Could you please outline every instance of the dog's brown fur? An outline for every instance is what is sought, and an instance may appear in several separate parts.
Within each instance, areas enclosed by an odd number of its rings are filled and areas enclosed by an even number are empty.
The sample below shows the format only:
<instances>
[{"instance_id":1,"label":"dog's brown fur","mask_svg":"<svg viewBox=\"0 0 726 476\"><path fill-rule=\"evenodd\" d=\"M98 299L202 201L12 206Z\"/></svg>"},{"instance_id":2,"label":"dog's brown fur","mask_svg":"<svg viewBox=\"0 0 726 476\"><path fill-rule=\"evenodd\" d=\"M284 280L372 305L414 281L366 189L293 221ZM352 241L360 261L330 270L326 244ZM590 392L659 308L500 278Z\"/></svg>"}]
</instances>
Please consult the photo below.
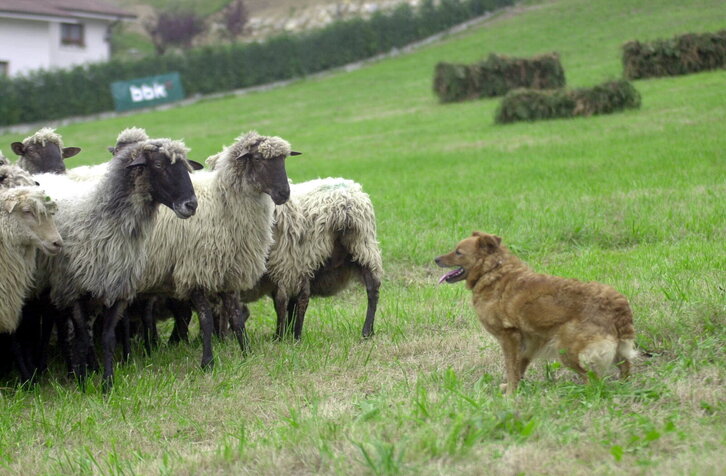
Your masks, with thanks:
<instances>
[{"instance_id":1,"label":"dog's brown fur","mask_svg":"<svg viewBox=\"0 0 726 476\"><path fill-rule=\"evenodd\" d=\"M636 356L631 310L626 298L609 286L595 282L585 283L575 280L535 273L501 244L501 237L474 231L472 236L461 241L453 252L436 258L435 262L442 267L459 267L462 271L447 274L449 284L466 279L467 287L473 291L473 304L484 328L498 340L504 352L508 394L513 394L528 365L535 356L558 356L562 363L582 375L590 371L601 374L616 362L622 379L629 375L632 359Z\"/></svg>"}]
</instances>

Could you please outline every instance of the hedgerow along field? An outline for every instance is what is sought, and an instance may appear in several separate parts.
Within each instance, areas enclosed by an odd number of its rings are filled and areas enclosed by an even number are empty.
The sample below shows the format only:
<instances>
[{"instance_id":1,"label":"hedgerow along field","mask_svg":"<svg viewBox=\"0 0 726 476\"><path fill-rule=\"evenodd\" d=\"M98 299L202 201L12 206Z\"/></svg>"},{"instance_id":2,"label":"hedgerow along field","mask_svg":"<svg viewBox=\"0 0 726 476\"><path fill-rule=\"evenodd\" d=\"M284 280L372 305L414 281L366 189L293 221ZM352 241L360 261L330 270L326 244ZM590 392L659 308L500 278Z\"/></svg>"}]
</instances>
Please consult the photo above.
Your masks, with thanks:
<instances>
[{"instance_id":1,"label":"hedgerow along field","mask_svg":"<svg viewBox=\"0 0 726 476\"><path fill-rule=\"evenodd\" d=\"M69 165L100 162L123 127L144 126L152 136L183 138L200 161L248 129L283 136L305 155L288 160L288 173L296 182L327 175L347 177L361 182L375 204L386 271L373 339L361 340L366 292L357 287L334 299L311 301L302 342L273 342L274 314L270 300L254 304L248 325L253 353L243 360L234 339L215 343L216 365L211 373L199 370L200 343L163 348L146 358L139 343L129 364L118 367L113 392L104 396L96 375L82 394L58 366L35 387L17 388L7 381L0 391L0 472L11 474L198 474L203 473L296 474L716 474L723 468L726 433L725 271L726 121L725 71L634 82L643 99L642 109L613 115L497 126L493 121L497 99L440 105L430 88L436 61L473 62L493 52L522 56L559 51L570 87L590 86L621 75L620 45L631 38L644 40L723 28L726 6L722 1L561 1L527 2L474 28L408 55L267 92L207 101L189 107L59 128L66 144L85 148ZM506 399L499 391L504 369L498 345L479 326L464 285L435 285L442 272L431 261L476 229L493 232L538 271L611 284L631 299L639 347L648 353L636 366L631 380L580 384L571 372L543 362L534 363L516 398ZM10 143L23 134L0 137L7 155Z\"/></svg>"}]
</instances>

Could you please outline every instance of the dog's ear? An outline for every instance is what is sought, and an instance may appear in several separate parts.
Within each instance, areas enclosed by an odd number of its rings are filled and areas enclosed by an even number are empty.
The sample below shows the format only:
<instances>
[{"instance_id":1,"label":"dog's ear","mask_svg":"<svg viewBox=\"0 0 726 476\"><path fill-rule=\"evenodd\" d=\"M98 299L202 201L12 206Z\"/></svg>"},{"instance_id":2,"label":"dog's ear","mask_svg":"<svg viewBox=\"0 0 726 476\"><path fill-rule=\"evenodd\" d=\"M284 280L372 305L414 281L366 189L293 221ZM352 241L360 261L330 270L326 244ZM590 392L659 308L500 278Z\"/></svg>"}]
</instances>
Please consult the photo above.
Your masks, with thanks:
<instances>
[{"instance_id":1,"label":"dog's ear","mask_svg":"<svg viewBox=\"0 0 726 476\"><path fill-rule=\"evenodd\" d=\"M479 239L479 246L483 249L487 251L488 253L492 253L498 249L501 243L501 238L495 235L490 235L482 233L476 232Z\"/></svg>"}]
</instances>

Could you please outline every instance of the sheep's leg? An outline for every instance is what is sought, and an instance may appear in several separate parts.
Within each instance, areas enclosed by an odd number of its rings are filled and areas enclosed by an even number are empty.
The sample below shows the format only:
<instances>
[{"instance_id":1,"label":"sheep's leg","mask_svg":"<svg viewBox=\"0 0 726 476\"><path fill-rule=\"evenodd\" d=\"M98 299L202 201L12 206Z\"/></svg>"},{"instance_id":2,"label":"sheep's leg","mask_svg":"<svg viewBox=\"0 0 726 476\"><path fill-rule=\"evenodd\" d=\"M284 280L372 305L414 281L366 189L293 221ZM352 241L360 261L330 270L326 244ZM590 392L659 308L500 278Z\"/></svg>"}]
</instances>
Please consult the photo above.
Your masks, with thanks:
<instances>
[{"instance_id":1,"label":"sheep's leg","mask_svg":"<svg viewBox=\"0 0 726 476\"><path fill-rule=\"evenodd\" d=\"M246 355L249 349L248 336L247 338L246 330L242 315L239 297L236 293L223 293L222 296L224 312L229 318L231 325L239 344L242 354Z\"/></svg>"},{"instance_id":2,"label":"sheep's leg","mask_svg":"<svg viewBox=\"0 0 726 476\"><path fill-rule=\"evenodd\" d=\"M171 310L174 317L174 326L169 339L169 344L175 344L183 341L187 344L189 342L188 333L188 327L191 320L192 314L191 308L187 302L181 301L174 299L168 299L167 304Z\"/></svg>"},{"instance_id":3,"label":"sheep's leg","mask_svg":"<svg viewBox=\"0 0 726 476\"><path fill-rule=\"evenodd\" d=\"M84 310L80 301L76 301L73 305L70 313L74 331L74 345L71 347L76 351L71 353L76 355L72 357L73 363L73 371L81 384L85 381L87 370L87 357L90 345L90 338L87 326L86 316Z\"/></svg>"},{"instance_id":4,"label":"sheep's leg","mask_svg":"<svg viewBox=\"0 0 726 476\"><path fill-rule=\"evenodd\" d=\"M281 292L277 291L274 296L274 302L275 310L277 317L277 325L275 337L277 339L282 339L287 331L287 308L288 300L287 296L282 294Z\"/></svg>"},{"instance_id":5,"label":"sheep's leg","mask_svg":"<svg viewBox=\"0 0 726 476\"><path fill-rule=\"evenodd\" d=\"M52 316L55 321L57 332L57 341L63 358L66 364L67 373L70 378L74 373L74 360L72 351L73 347L71 332L70 333L71 320L66 318L62 313L58 312L54 309Z\"/></svg>"},{"instance_id":6,"label":"sheep's leg","mask_svg":"<svg viewBox=\"0 0 726 476\"><path fill-rule=\"evenodd\" d=\"M148 297L142 313L142 317L143 331L142 333L145 351L149 357L152 352L152 327L156 328L153 313L154 306L157 298L156 296Z\"/></svg>"},{"instance_id":7,"label":"sheep's leg","mask_svg":"<svg viewBox=\"0 0 726 476\"><path fill-rule=\"evenodd\" d=\"M131 350L130 337L130 317L127 312L123 312L121 319L119 324L121 329L122 353L122 363L127 363L130 357Z\"/></svg>"},{"instance_id":8,"label":"sheep's leg","mask_svg":"<svg viewBox=\"0 0 726 476\"><path fill-rule=\"evenodd\" d=\"M115 331L117 325L124 315L127 301L123 300L119 300L110 307L106 309L103 318L102 344L104 360L104 366L103 385L104 391L110 390L113 384L113 376L114 372L113 365L113 360L116 343L116 338Z\"/></svg>"},{"instance_id":9,"label":"sheep's leg","mask_svg":"<svg viewBox=\"0 0 726 476\"><path fill-rule=\"evenodd\" d=\"M208 299L201 290L195 290L191 296L192 303L197 310L203 342L203 350L201 364L202 369L210 369L213 367L212 336L214 326L212 321L213 319Z\"/></svg>"},{"instance_id":10,"label":"sheep's leg","mask_svg":"<svg viewBox=\"0 0 726 476\"><path fill-rule=\"evenodd\" d=\"M306 280L303 284L302 288L298 295L296 300L297 302L295 308L293 333L296 340L300 340L305 316L308 305L310 296L310 281Z\"/></svg>"},{"instance_id":11,"label":"sheep's leg","mask_svg":"<svg viewBox=\"0 0 726 476\"><path fill-rule=\"evenodd\" d=\"M56 321L56 317L54 313L54 308L49 305L39 307L41 314L41 335L38 353L38 370L40 374L47 370L48 354L53 329ZM60 341L60 331L58 340Z\"/></svg>"},{"instance_id":12,"label":"sheep's leg","mask_svg":"<svg viewBox=\"0 0 726 476\"><path fill-rule=\"evenodd\" d=\"M366 338L371 337L374 333L374 323L375 315L379 298L379 290L381 282L368 267L362 267L362 275L364 283L366 287L368 302L366 317L362 332L363 337Z\"/></svg>"},{"instance_id":13,"label":"sheep's leg","mask_svg":"<svg viewBox=\"0 0 726 476\"><path fill-rule=\"evenodd\" d=\"M28 368L26 364L22 349L17 337L17 333L12 333L9 338L11 351L16 362L20 375L22 383L25 383L30 381L32 377L32 373Z\"/></svg>"}]
</instances>

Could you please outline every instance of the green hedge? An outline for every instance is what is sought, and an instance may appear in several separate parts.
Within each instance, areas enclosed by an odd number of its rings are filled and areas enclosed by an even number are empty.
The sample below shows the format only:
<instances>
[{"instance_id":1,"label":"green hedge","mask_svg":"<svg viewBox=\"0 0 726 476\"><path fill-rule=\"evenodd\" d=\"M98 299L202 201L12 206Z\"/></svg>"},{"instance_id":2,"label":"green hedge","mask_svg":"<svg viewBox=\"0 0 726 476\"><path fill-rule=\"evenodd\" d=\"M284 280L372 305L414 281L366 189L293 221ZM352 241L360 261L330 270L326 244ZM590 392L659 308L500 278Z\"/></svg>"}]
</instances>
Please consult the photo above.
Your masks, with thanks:
<instances>
[{"instance_id":1,"label":"green hedge","mask_svg":"<svg viewBox=\"0 0 726 476\"><path fill-rule=\"evenodd\" d=\"M443 0L437 5L431 0L425 0L416 11L404 3L388 15L376 14L369 20L357 19L333 24L325 28L296 35L284 35L262 43L240 44L209 47L189 51L185 54L173 54L146 58L135 61L115 61L76 67L70 70L42 71L15 78L0 78L0 125L49 120L113 110L113 103L110 88L111 82L168 73L176 71L180 73L184 89L189 95L204 94L243 88L306 75L371 57L407 45L495 9L513 4L513 0Z\"/></svg>"},{"instance_id":2,"label":"green hedge","mask_svg":"<svg viewBox=\"0 0 726 476\"><path fill-rule=\"evenodd\" d=\"M557 53L552 53L529 58L514 58L492 54L484 61L469 65L440 62L435 67L433 87L441 102L452 102L505 95L510 90L518 88L549 89L563 87L565 83L564 72Z\"/></svg>"},{"instance_id":3,"label":"green hedge","mask_svg":"<svg viewBox=\"0 0 726 476\"><path fill-rule=\"evenodd\" d=\"M636 41L630 41L623 45L623 56L624 76L629 79L639 79L653 77L682 75L707 70L726 68L726 30L722 30L716 33L686 34L669 39L643 43Z\"/></svg>"},{"instance_id":4,"label":"green hedge","mask_svg":"<svg viewBox=\"0 0 726 476\"><path fill-rule=\"evenodd\" d=\"M583 88L571 90L539 90L521 89L512 91L503 98L496 112L495 121L499 123L508 123L520 121L533 121L543 119L562 118L608 114L618 111L631 108L640 108L641 98L637 90L628 81L622 80L606 82L591 88Z\"/></svg>"}]
</instances>

